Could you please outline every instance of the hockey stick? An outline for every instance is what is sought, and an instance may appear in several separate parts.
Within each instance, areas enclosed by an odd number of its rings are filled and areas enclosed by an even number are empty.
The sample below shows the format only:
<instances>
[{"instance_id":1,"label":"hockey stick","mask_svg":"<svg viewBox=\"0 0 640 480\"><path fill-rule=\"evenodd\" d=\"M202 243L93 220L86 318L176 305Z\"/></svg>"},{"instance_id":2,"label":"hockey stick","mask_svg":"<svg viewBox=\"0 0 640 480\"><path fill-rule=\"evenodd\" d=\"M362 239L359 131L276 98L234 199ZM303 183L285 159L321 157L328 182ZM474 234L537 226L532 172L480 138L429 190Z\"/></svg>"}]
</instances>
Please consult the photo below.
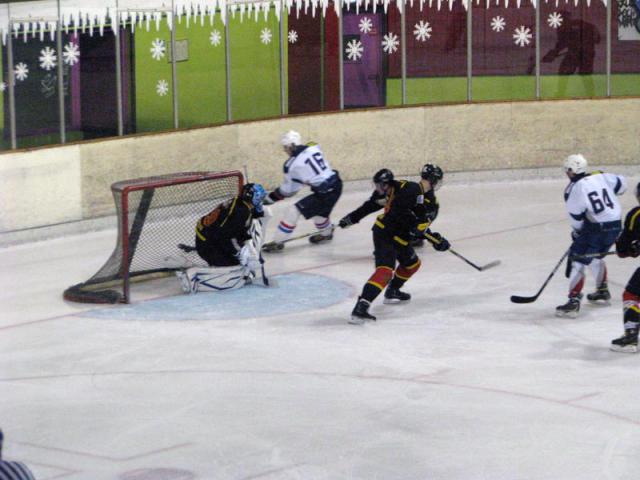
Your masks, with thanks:
<instances>
[{"instance_id":1,"label":"hockey stick","mask_svg":"<svg viewBox=\"0 0 640 480\"><path fill-rule=\"evenodd\" d=\"M479 266L469 260L468 259L451 248L449 248L448 251L468 264L474 268L479 271L483 271L493 267L497 266L501 263L499 259L482 266ZM424 235L425 239L432 243L440 243L437 238L432 236L425 232Z\"/></svg>"},{"instance_id":2,"label":"hockey stick","mask_svg":"<svg viewBox=\"0 0 640 480\"><path fill-rule=\"evenodd\" d=\"M318 231L307 232L309 233L302 234L285 239L278 243L287 243L292 241L299 240L305 238L310 237L317 234L321 234L323 230L316 230ZM334 225L332 225L332 233L335 233L336 230ZM263 244L263 248L264 250L264 246Z\"/></svg>"},{"instance_id":3,"label":"hockey stick","mask_svg":"<svg viewBox=\"0 0 640 480\"><path fill-rule=\"evenodd\" d=\"M484 271L494 267L500 265L500 260L496 260L488 263L488 264L481 266L475 264L451 248L447 250L474 268L479 271Z\"/></svg>"},{"instance_id":4,"label":"hockey stick","mask_svg":"<svg viewBox=\"0 0 640 480\"><path fill-rule=\"evenodd\" d=\"M575 255L570 255L569 259L583 259L594 258L602 256L607 256L616 254L616 252L614 251L607 251L609 252L595 253L591 254Z\"/></svg>"},{"instance_id":5,"label":"hockey stick","mask_svg":"<svg viewBox=\"0 0 640 480\"><path fill-rule=\"evenodd\" d=\"M530 303L535 302L547 285L556 272L570 253L570 249L568 249L563 255L552 271L547 278L538 291L534 296L528 297L513 295L510 298L511 302L520 304L525 303Z\"/></svg>"}]
</instances>

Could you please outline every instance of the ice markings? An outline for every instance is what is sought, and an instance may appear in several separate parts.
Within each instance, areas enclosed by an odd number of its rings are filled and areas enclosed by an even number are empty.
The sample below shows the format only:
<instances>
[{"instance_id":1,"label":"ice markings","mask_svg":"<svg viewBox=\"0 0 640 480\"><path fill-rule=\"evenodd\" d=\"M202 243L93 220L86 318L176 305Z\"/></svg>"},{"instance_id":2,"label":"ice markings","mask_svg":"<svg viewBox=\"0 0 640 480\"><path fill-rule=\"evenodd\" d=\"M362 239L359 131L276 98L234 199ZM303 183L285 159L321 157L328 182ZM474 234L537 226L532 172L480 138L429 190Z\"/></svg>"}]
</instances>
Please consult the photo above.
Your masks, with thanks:
<instances>
[{"instance_id":1,"label":"ice markings","mask_svg":"<svg viewBox=\"0 0 640 480\"><path fill-rule=\"evenodd\" d=\"M179 287L176 280L176 296L129 305L111 308L103 308L82 313L84 317L126 320L161 321L216 320L245 319L292 314L321 309L345 300L351 296L352 290L349 285L332 278L317 275L294 273L274 277L275 285L268 288L260 286L248 286L241 289L224 292L199 293L194 295L178 295Z\"/></svg>"}]
</instances>

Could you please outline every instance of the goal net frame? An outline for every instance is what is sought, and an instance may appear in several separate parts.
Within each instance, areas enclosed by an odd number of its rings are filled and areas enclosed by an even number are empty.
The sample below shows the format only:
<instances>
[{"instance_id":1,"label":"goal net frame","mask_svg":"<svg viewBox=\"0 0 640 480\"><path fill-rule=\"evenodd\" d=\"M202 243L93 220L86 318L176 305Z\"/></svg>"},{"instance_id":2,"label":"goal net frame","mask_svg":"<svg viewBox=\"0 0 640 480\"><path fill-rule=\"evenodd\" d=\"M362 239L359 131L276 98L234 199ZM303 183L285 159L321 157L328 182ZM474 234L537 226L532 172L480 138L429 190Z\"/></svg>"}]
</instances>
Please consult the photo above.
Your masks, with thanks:
<instances>
[{"instance_id":1,"label":"goal net frame","mask_svg":"<svg viewBox=\"0 0 640 480\"><path fill-rule=\"evenodd\" d=\"M244 176L239 170L221 172L183 172L157 176L139 178L115 182L110 186L116 204L118 237L114 251L99 271L87 281L71 286L64 291L63 296L65 300L83 303L131 303L131 282L135 279L152 278L162 273L166 274L177 270L181 267L159 266L137 272L131 272L131 264L137 249L141 234L150 211L155 193L159 189L190 183L203 182L210 182L220 179L237 180L237 190L218 197L222 200L230 198L239 194L244 184ZM130 197L132 193L142 191L138 205L131 211ZM119 261L120 266L115 273L100 275L102 271ZM199 210L198 218L208 213ZM211 210L216 205L209 205ZM120 288L122 293L115 289Z\"/></svg>"}]
</instances>

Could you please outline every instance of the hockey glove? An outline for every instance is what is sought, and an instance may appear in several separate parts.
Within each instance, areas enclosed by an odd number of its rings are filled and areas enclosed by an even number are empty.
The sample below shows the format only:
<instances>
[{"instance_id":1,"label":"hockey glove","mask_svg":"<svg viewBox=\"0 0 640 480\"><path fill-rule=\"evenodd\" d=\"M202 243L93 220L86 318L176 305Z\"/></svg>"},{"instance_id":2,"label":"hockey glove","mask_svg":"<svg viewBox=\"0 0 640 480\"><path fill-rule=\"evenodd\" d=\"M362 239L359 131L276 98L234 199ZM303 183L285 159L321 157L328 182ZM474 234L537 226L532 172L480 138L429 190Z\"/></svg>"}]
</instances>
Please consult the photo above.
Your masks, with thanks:
<instances>
[{"instance_id":1,"label":"hockey glove","mask_svg":"<svg viewBox=\"0 0 640 480\"><path fill-rule=\"evenodd\" d=\"M434 249L438 251L445 251L449 249L450 245L449 241L440 234L436 232L432 232L428 230L425 235L427 239L432 244Z\"/></svg>"},{"instance_id":2,"label":"hockey glove","mask_svg":"<svg viewBox=\"0 0 640 480\"><path fill-rule=\"evenodd\" d=\"M347 215L340 219L339 224L338 224L340 228L347 228L353 225L354 223L349 215Z\"/></svg>"},{"instance_id":3,"label":"hockey glove","mask_svg":"<svg viewBox=\"0 0 640 480\"><path fill-rule=\"evenodd\" d=\"M640 240L635 240L631 242L629 252L631 257L636 257L640 256Z\"/></svg>"},{"instance_id":4,"label":"hockey glove","mask_svg":"<svg viewBox=\"0 0 640 480\"><path fill-rule=\"evenodd\" d=\"M582 232L579 230L573 229L571 232L571 237L572 241L574 241L578 239L581 235Z\"/></svg>"}]
</instances>

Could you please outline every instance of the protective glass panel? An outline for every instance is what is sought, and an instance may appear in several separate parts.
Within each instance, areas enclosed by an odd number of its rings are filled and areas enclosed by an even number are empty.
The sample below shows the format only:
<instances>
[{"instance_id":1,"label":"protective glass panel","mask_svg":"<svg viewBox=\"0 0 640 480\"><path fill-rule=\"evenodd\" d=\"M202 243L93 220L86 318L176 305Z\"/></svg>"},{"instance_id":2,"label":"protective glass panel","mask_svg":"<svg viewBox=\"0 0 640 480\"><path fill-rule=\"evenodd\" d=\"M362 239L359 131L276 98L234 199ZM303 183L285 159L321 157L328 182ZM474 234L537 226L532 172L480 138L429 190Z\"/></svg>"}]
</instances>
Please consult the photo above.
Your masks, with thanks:
<instances>
[{"instance_id":1,"label":"protective glass panel","mask_svg":"<svg viewBox=\"0 0 640 480\"><path fill-rule=\"evenodd\" d=\"M472 13L473 28L472 71L472 100L477 101L528 99L535 98L535 11L531 2L523 1L518 9L513 4L506 8L504 3L475 4Z\"/></svg>"},{"instance_id":2,"label":"protective glass panel","mask_svg":"<svg viewBox=\"0 0 640 480\"><path fill-rule=\"evenodd\" d=\"M12 48L13 64L5 66L4 78L12 73L14 78L15 118L17 147L21 148L60 143L60 107L59 103L58 62L55 34L53 30L45 27L30 31L22 26L15 36L9 36L4 52L8 54L7 49ZM65 76L64 83L66 121L69 121L69 79ZM4 117L5 126L10 124L9 110L7 107ZM10 142L9 133L5 128L5 142Z\"/></svg>"},{"instance_id":3,"label":"protective glass panel","mask_svg":"<svg viewBox=\"0 0 640 480\"><path fill-rule=\"evenodd\" d=\"M324 111L327 105L324 86L330 84L328 77L337 74L330 67L331 63L328 57L331 34L336 38L337 34L331 27L335 22L327 22L319 10L298 11L294 7L288 15L288 31L287 40L288 60L287 64L288 80L288 112L294 114ZM337 43L337 39L333 37L333 44Z\"/></svg>"},{"instance_id":4,"label":"protective glass panel","mask_svg":"<svg viewBox=\"0 0 640 480\"><path fill-rule=\"evenodd\" d=\"M129 27L135 36L133 52L133 63L135 75L133 81L133 90L135 97L135 122L134 131L139 132L154 131L170 129L174 126L172 66L170 53L171 47L171 32L164 18L158 22L147 22L141 15L138 22L132 22Z\"/></svg>"},{"instance_id":5,"label":"protective glass panel","mask_svg":"<svg viewBox=\"0 0 640 480\"><path fill-rule=\"evenodd\" d=\"M438 2L415 2L406 6L407 66L407 79L406 88L408 104L448 102L461 102L467 100L467 44L466 11L461 2L454 2L450 9L448 3ZM390 55L389 60L389 77L386 82L387 90L387 105L397 105L401 103L401 57ZM400 13L394 8L389 8L390 24L394 25L393 30L399 31Z\"/></svg>"},{"instance_id":6,"label":"protective glass panel","mask_svg":"<svg viewBox=\"0 0 640 480\"><path fill-rule=\"evenodd\" d=\"M219 14L206 18L198 17L188 22L183 18L177 27L176 34L179 111L179 124L180 128L226 122L227 116L225 54L225 27Z\"/></svg>"},{"instance_id":7,"label":"protective glass panel","mask_svg":"<svg viewBox=\"0 0 640 480\"><path fill-rule=\"evenodd\" d=\"M640 0L613 0L612 7L612 29L611 94L615 96L631 95L635 96L640 95Z\"/></svg>"},{"instance_id":8,"label":"protective glass panel","mask_svg":"<svg viewBox=\"0 0 640 480\"><path fill-rule=\"evenodd\" d=\"M401 26L397 22L389 28L386 16L381 9L355 12L355 8L351 6L351 10L343 10L343 37L342 41L343 55L344 95L344 107L348 108L381 106L385 104L384 80L387 75L387 65L391 56L400 57L400 30L392 28Z\"/></svg>"},{"instance_id":9,"label":"protective glass panel","mask_svg":"<svg viewBox=\"0 0 640 480\"><path fill-rule=\"evenodd\" d=\"M280 63L280 24L272 7L266 19L263 11L258 12L256 21L256 12L243 13L239 10L228 17L230 36L231 93L232 120L242 120L278 116L281 112ZM287 31L285 19L284 31ZM253 18L247 18L249 14Z\"/></svg>"},{"instance_id":10,"label":"protective glass panel","mask_svg":"<svg viewBox=\"0 0 640 480\"><path fill-rule=\"evenodd\" d=\"M580 2L577 6L573 3L563 3L558 6L554 3L544 3L540 5L541 25L540 38L541 60L541 97L548 98L593 97L606 95L606 7L602 2L594 1L588 6L586 2Z\"/></svg>"}]
</instances>

